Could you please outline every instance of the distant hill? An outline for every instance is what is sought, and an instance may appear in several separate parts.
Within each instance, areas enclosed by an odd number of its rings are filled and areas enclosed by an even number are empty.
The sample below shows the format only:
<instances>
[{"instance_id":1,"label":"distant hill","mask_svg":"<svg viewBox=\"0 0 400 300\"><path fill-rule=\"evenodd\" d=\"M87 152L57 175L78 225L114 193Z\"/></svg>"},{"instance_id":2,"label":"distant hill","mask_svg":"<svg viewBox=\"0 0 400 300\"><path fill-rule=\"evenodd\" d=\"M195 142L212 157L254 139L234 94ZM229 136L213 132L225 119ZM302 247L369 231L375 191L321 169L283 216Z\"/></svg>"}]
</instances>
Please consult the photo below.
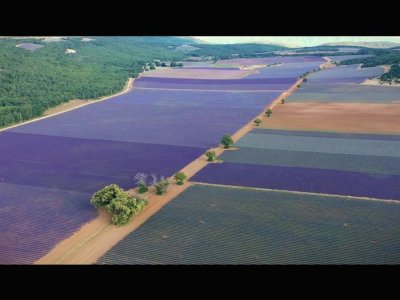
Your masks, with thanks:
<instances>
[{"instance_id":1,"label":"distant hill","mask_svg":"<svg viewBox=\"0 0 400 300\"><path fill-rule=\"evenodd\" d=\"M332 43L326 43L322 45L325 46L355 46L359 47L378 48L389 48L396 47L400 46L400 43L392 42L336 42Z\"/></svg>"},{"instance_id":2,"label":"distant hill","mask_svg":"<svg viewBox=\"0 0 400 300\"><path fill-rule=\"evenodd\" d=\"M166 36L125 36L123 37L126 41L128 40L136 42L166 44L180 45L181 44L195 44L201 42L200 40L192 37L188 37ZM77 38L74 36L69 37L67 36L54 37L46 36L37 36L33 37L27 36L0 36L0 38L24 39L38 39L48 41L61 41L65 40L69 38ZM114 38L118 39L122 37L116 36ZM98 37L94 36L90 37L95 39Z\"/></svg>"},{"instance_id":3,"label":"distant hill","mask_svg":"<svg viewBox=\"0 0 400 300\"><path fill-rule=\"evenodd\" d=\"M138 42L152 43L163 44L172 44L176 45L185 44L196 44L200 41L199 40L191 37L187 37L167 36L134 36L130 37L124 37L124 39L126 38L133 41Z\"/></svg>"}]
</instances>

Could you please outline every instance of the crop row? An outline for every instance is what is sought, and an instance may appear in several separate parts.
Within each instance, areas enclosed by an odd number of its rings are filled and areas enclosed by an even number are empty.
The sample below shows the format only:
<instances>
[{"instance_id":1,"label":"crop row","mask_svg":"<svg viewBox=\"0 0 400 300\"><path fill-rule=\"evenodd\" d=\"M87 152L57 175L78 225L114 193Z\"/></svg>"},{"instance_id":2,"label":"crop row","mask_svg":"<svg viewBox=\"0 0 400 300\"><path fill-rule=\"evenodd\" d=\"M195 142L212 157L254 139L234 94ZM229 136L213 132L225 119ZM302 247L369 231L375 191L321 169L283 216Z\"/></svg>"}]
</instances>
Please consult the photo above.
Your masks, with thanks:
<instances>
[{"instance_id":1,"label":"crop row","mask_svg":"<svg viewBox=\"0 0 400 300\"><path fill-rule=\"evenodd\" d=\"M304 195L282 192L269 192L195 185L176 198L148 221L117 244L99 260L97 264L290 264L365 264L400 263L399 256L399 205L334 197Z\"/></svg>"},{"instance_id":2,"label":"crop row","mask_svg":"<svg viewBox=\"0 0 400 300\"><path fill-rule=\"evenodd\" d=\"M1 197L0 198L0 226L1 230L0 235L0 264L21 263L31 263L47 253L54 245L78 229L85 223L94 218L97 214L86 200L90 198L90 194L81 193L69 191L6 183L0 182Z\"/></svg>"},{"instance_id":3,"label":"crop row","mask_svg":"<svg viewBox=\"0 0 400 300\"><path fill-rule=\"evenodd\" d=\"M324 169L292 167L281 166L259 165L226 162L221 164L211 164L203 169L192 178L193 181L198 182L252 187L285 190L317 193L386 199L391 199L400 200L400 175L387 175L355 172Z\"/></svg>"}]
</instances>

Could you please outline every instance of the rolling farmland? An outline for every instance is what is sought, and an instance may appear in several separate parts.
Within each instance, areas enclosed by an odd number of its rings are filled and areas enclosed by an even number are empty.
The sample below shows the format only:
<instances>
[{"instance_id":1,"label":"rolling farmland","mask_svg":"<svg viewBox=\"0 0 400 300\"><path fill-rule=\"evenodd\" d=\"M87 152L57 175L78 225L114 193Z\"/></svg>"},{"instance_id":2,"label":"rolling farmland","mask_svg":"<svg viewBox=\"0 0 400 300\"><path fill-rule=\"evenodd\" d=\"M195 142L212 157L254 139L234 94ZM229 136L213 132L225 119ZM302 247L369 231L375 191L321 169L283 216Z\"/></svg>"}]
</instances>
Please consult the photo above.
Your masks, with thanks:
<instances>
[{"instance_id":1,"label":"rolling farmland","mask_svg":"<svg viewBox=\"0 0 400 300\"><path fill-rule=\"evenodd\" d=\"M317 195L304 195L292 193L195 185L189 188L181 195L168 204L157 214L115 246L99 260L97 264L389 264L400 264L399 254L400 250L399 204Z\"/></svg>"},{"instance_id":2,"label":"rolling farmland","mask_svg":"<svg viewBox=\"0 0 400 300\"><path fill-rule=\"evenodd\" d=\"M381 139L379 135L336 134L325 133L278 131L276 135L273 130L254 129L254 131L246 135L235 144L240 149L224 153L221 158L228 157L228 160L221 164L210 164L194 176L193 181L220 184L305 192L400 200L400 177L395 166L400 162L400 136L385 136Z\"/></svg>"},{"instance_id":3,"label":"rolling farmland","mask_svg":"<svg viewBox=\"0 0 400 300\"><path fill-rule=\"evenodd\" d=\"M255 128L234 144L237 149L226 151L219 157L223 163L210 163L191 178L195 185L171 202L159 213L116 245L99 260L98 264L243 264L259 263L291 264L400 264L400 250L396 232L400 224L394 211L399 209L399 201L385 202L379 199L400 200L400 136L380 133L397 133L398 111L394 103L400 95L398 88L360 85L367 78L378 76L384 72L382 67L360 69L355 65L330 69L310 74L306 83L287 99L287 104L274 106L272 118L264 118L260 128ZM289 60L278 65L265 68L245 78L287 78L296 77L315 68L314 62L294 62ZM238 65L257 64L251 59L238 59L231 62ZM273 64L273 60L264 59L260 64ZM276 189L281 191L261 191L254 188ZM336 57L340 60L354 57ZM228 65L228 60L218 63ZM217 185L226 185L238 187L222 187ZM317 129L324 131L302 131ZM198 181L207 185L196 185Z\"/></svg>"},{"instance_id":4,"label":"rolling farmland","mask_svg":"<svg viewBox=\"0 0 400 300\"><path fill-rule=\"evenodd\" d=\"M0 202L3 208L0 212L0 226L8 229L0 232L0 259L1 263L32 263L97 215L96 211L89 203L90 195L107 184L116 183L126 189L134 187L133 176L139 172L151 174L170 176L200 156L209 148L217 145L221 136L227 133L232 134L261 112L263 108L294 83L297 78L237 79L204 79L143 77L136 80L134 89L122 95L45 119L9 129L0 133L0 142L5 145L0 150L0 191L2 195ZM66 209L69 222L60 223L60 217ZM31 247L28 254L26 246L40 243L40 247ZM201 91L186 90L193 86ZM176 90L165 91L164 86ZM48 213L47 207L51 207L52 213ZM17 223L23 217L23 224ZM31 197L26 197L26 193L31 193Z\"/></svg>"},{"instance_id":5,"label":"rolling farmland","mask_svg":"<svg viewBox=\"0 0 400 300\"><path fill-rule=\"evenodd\" d=\"M331 68L310 74L307 81L289 97L284 105L274 102L272 118L262 117L262 124L236 141L234 149L223 152L218 163L206 163L202 154L218 145L222 135L247 132L254 125L248 125L275 99L292 87L303 73L317 69L326 60L316 56L284 56L260 58L242 58L213 62L185 63L185 68L163 69L145 73L136 80L133 89L124 94L55 116L0 132L0 228L0 263L33 263L98 215L88 201L93 193L108 184L115 183L126 189L134 188L134 174L141 173L170 176L189 165L197 165L199 172L192 177L185 191L118 243L99 260L98 264L245 264L264 263L375 264L400 263L398 202L381 200L400 200L400 138L397 134L399 88L360 85L365 79L378 76L384 72L383 67L361 68L356 65Z\"/></svg>"}]
</instances>

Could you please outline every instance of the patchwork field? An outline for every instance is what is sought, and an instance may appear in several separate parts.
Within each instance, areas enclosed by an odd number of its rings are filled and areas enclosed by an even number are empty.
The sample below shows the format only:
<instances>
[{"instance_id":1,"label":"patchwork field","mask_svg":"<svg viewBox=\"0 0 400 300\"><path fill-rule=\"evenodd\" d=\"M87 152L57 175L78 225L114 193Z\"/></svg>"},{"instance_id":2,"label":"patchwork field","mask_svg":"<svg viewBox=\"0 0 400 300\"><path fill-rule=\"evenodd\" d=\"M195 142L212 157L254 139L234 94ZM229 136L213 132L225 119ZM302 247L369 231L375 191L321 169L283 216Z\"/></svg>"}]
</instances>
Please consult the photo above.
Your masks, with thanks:
<instances>
[{"instance_id":1,"label":"patchwork field","mask_svg":"<svg viewBox=\"0 0 400 300\"><path fill-rule=\"evenodd\" d=\"M194 185L167 205L157 214L115 246L99 260L97 264L396 264L400 263L400 230L399 221L400 205L396 203L388 203L327 196L297 194L293 193Z\"/></svg>"},{"instance_id":2,"label":"patchwork field","mask_svg":"<svg viewBox=\"0 0 400 300\"><path fill-rule=\"evenodd\" d=\"M139 172L170 176L200 156L208 149L217 146L222 134L232 134L259 114L267 104L271 102L295 82L295 78L203 79L145 77L135 80L135 87L132 91L116 97L35 122L30 123L0 132L0 167L0 189L1 195L0 226L7 229L0 231L0 263L32 263L97 215L96 210L89 205L90 195L107 184L116 183L125 189L134 187L133 176ZM60 223L61 217L67 207L68 222ZM191 86L196 87L199 91L186 90ZM218 70L236 73L239 70ZM26 247L36 244L41 247ZM166 91L163 87L175 89ZM41 217L47 221L41 223Z\"/></svg>"},{"instance_id":3,"label":"patchwork field","mask_svg":"<svg viewBox=\"0 0 400 300\"><path fill-rule=\"evenodd\" d=\"M363 103L346 103L342 102L338 103L331 102L327 103L313 102L293 102L289 101L284 105L279 105L274 108L274 116L259 126L263 128L296 130L325 131L354 132L367 133L400 134L400 124L399 120L400 112L400 103L371 103L367 104Z\"/></svg>"},{"instance_id":4,"label":"patchwork field","mask_svg":"<svg viewBox=\"0 0 400 300\"><path fill-rule=\"evenodd\" d=\"M210 163L191 178L193 185L110 250L98 263L103 264L166 264L309 263L380 264L400 262L398 202L382 200L400 200L400 134L400 124L397 117L400 112L400 90L395 87L368 86L355 84L383 73L382 67L360 69L354 65L334 68L310 74L308 81L282 104L274 105L272 118L263 118L263 123L235 143L236 150L225 151L220 158L222 163ZM135 81L135 88L128 93L56 116L0 132L0 228L0 263L32 263L47 253L57 244L97 216L97 211L89 205L90 194L108 184L115 183L126 189L134 187L134 175L139 172L170 176L204 154L207 149L217 146L222 135L235 133L262 112L265 107L294 84L303 73L317 68L325 61L320 57L306 56L234 59L227 61L195 63L184 68L160 70L146 73ZM263 65L281 63L256 70L241 70L233 66ZM214 184L228 185L232 187L219 187ZM381 200L366 200L362 196Z\"/></svg>"},{"instance_id":5,"label":"patchwork field","mask_svg":"<svg viewBox=\"0 0 400 300\"><path fill-rule=\"evenodd\" d=\"M210 164L191 179L196 182L264 188L317 193L400 200L400 177L391 164L398 164L400 156L400 137L372 135L367 136L359 135L345 135L324 133L279 131L257 129L246 135L235 144L239 149L236 154L225 153L220 159L229 158L221 164Z\"/></svg>"}]
</instances>

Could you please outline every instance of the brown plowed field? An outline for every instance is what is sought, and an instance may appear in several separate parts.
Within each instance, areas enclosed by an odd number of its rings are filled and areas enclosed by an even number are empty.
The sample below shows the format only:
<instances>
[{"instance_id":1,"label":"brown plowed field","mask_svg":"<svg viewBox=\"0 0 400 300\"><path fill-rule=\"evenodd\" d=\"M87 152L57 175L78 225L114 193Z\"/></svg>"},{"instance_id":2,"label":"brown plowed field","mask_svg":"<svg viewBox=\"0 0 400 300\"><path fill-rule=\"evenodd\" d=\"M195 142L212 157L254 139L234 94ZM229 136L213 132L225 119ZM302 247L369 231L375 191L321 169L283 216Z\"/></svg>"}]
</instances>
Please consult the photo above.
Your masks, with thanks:
<instances>
[{"instance_id":1,"label":"brown plowed field","mask_svg":"<svg viewBox=\"0 0 400 300\"><path fill-rule=\"evenodd\" d=\"M261 128L301 130L326 131L381 133L396 134L400 134L400 103L387 103L383 104L371 103L309 103L311 102L303 103L290 102L285 104L279 104L275 106L272 116L260 125Z\"/></svg>"}]
</instances>

